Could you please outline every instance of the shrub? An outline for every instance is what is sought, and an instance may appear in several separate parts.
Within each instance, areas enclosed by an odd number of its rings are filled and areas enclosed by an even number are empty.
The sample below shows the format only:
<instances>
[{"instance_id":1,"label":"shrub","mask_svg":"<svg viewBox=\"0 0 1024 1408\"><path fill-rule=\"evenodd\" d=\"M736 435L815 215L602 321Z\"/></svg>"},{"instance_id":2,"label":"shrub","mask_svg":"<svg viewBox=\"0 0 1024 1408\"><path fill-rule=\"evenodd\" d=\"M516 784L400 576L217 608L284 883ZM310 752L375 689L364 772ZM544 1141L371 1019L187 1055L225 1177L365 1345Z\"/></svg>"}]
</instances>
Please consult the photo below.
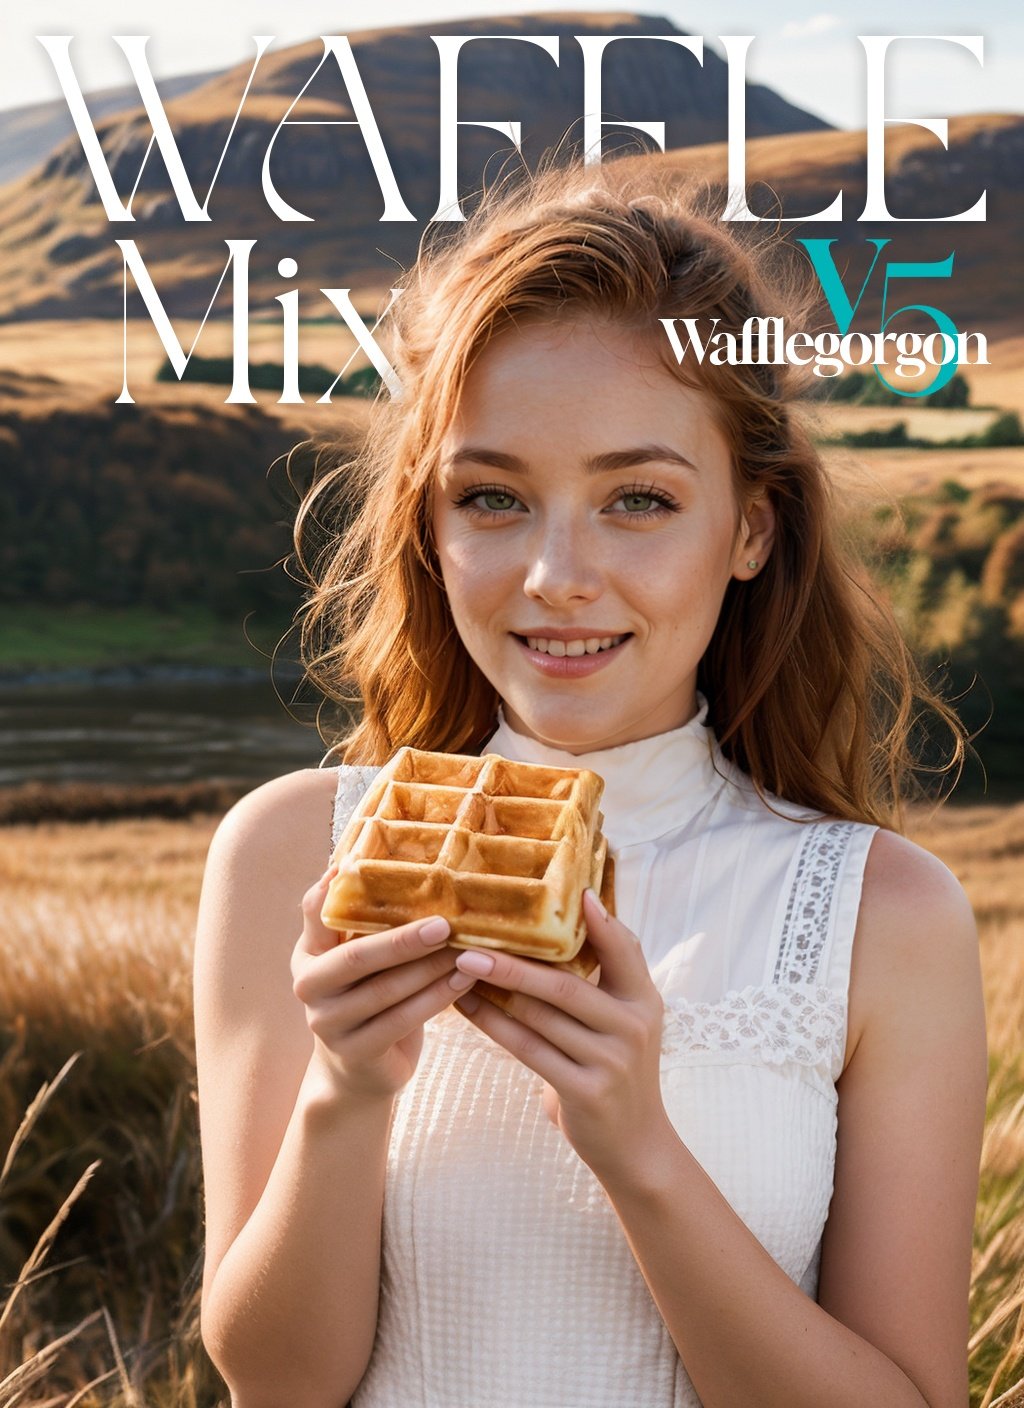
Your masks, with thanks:
<instances>
[{"instance_id":1,"label":"shrub","mask_svg":"<svg viewBox=\"0 0 1024 1408\"><path fill-rule=\"evenodd\" d=\"M1008 601L1024 591L1024 520L1007 529L998 537L986 559L981 578L982 594L986 601L993 602Z\"/></svg>"}]
</instances>

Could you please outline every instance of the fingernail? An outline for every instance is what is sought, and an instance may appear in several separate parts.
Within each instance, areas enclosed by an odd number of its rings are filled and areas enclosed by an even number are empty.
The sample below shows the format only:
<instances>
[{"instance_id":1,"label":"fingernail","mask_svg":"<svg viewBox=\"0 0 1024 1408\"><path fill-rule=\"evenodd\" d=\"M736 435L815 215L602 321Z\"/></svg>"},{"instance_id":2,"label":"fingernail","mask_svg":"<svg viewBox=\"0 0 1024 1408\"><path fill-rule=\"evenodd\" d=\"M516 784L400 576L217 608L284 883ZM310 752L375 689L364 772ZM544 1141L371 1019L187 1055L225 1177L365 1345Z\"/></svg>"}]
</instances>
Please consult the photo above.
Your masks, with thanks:
<instances>
[{"instance_id":1,"label":"fingernail","mask_svg":"<svg viewBox=\"0 0 1024 1408\"><path fill-rule=\"evenodd\" d=\"M585 893L589 895L604 919L608 918L608 912L605 906L602 902L598 894L592 888L588 887Z\"/></svg>"},{"instance_id":2,"label":"fingernail","mask_svg":"<svg viewBox=\"0 0 1024 1408\"><path fill-rule=\"evenodd\" d=\"M332 862L323 875L319 883L322 885L329 882L337 874L339 867L337 863Z\"/></svg>"},{"instance_id":3,"label":"fingernail","mask_svg":"<svg viewBox=\"0 0 1024 1408\"><path fill-rule=\"evenodd\" d=\"M476 1011L480 1004L480 999L473 993L468 993L463 996L455 1000L454 1005L461 1011L468 1014L471 1014Z\"/></svg>"},{"instance_id":4,"label":"fingernail","mask_svg":"<svg viewBox=\"0 0 1024 1408\"><path fill-rule=\"evenodd\" d=\"M449 979L449 985L453 990L460 991L464 991L473 985L476 979L473 975L459 971L452 973Z\"/></svg>"},{"instance_id":5,"label":"fingernail","mask_svg":"<svg viewBox=\"0 0 1024 1408\"><path fill-rule=\"evenodd\" d=\"M472 951L460 953L456 959L456 966L466 973L476 976L486 976L492 973L495 965L494 958L482 953Z\"/></svg>"},{"instance_id":6,"label":"fingernail","mask_svg":"<svg viewBox=\"0 0 1024 1408\"><path fill-rule=\"evenodd\" d=\"M442 917L436 917L429 920L420 926L418 932L422 941L427 944L436 944L445 939L450 934L450 926L448 921Z\"/></svg>"}]
</instances>

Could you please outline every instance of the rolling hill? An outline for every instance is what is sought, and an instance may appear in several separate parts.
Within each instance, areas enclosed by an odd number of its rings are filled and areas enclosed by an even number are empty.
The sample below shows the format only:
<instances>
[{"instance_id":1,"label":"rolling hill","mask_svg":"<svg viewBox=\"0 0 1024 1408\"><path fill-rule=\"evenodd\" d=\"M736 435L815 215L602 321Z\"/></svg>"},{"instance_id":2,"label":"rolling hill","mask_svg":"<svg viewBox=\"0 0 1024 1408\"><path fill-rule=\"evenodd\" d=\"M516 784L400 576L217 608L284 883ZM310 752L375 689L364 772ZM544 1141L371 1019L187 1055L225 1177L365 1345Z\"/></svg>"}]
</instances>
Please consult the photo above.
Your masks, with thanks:
<instances>
[{"instance_id":1,"label":"rolling hill","mask_svg":"<svg viewBox=\"0 0 1024 1408\"><path fill-rule=\"evenodd\" d=\"M885 259L940 262L954 252L953 276L922 290L926 297L951 315L961 330L983 330L991 342L1020 338L1024 305L1024 267L1019 255L1024 239L1024 116L991 113L950 119L948 152L932 134L917 126L893 126L886 135L886 206L898 222L862 223L858 218L865 206L865 132L836 131L797 133L751 139L746 146L750 207L762 217L784 215L786 227L804 237L837 238L837 265L855 270L854 288L866 274L871 251L863 242L872 237L890 240ZM643 158L679 179L723 184L726 171L726 144L712 143ZM882 282L876 277L868 286L860 312L864 326L879 326ZM796 230L803 218L828 207L839 190L844 192L843 222L808 223ZM983 190L988 192L985 221L954 222L938 219L971 208ZM922 296L921 283L893 290Z\"/></svg>"},{"instance_id":2,"label":"rolling hill","mask_svg":"<svg viewBox=\"0 0 1024 1408\"><path fill-rule=\"evenodd\" d=\"M74 133L74 125L63 97L49 101L22 105L0 111L0 185L14 181L45 160L53 149ZM137 108L139 104L138 92L133 85L92 91L87 94L87 105L94 120ZM180 75L156 82L157 89L164 103L209 81L211 74Z\"/></svg>"}]
</instances>

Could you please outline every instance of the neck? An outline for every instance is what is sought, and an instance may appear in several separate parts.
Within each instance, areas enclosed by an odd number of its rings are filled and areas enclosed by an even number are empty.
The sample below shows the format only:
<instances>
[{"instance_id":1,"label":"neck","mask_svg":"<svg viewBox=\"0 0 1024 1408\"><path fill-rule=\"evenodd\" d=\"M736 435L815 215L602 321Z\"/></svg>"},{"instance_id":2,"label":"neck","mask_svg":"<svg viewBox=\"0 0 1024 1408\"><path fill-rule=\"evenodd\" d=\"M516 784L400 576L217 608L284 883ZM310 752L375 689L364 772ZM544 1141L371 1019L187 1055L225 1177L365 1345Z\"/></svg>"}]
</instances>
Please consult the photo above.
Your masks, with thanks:
<instances>
[{"instance_id":1,"label":"neck","mask_svg":"<svg viewBox=\"0 0 1024 1408\"><path fill-rule=\"evenodd\" d=\"M600 775L605 785L601 805L605 818L603 828L613 850L657 837L689 823L716 796L731 772L706 721L708 701L698 690L696 714L685 724L673 729L619 745L576 751L560 748L517 731L499 708L497 729L481 750L517 760L566 767L586 767Z\"/></svg>"},{"instance_id":2,"label":"neck","mask_svg":"<svg viewBox=\"0 0 1024 1408\"><path fill-rule=\"evenodd\" d=\"M577 757L605 751L642 741L646 738L660 736L684 727L699 714L701 706L695 694L682 720L663 727L650 727L636 736L600 738L581 743L577 742L566 743L543 737L534 732L517 713L503 702L499 705L498 716L499 723L504 722L518 737L531 740L545 747Z\"/></svg>"}]
</instances>

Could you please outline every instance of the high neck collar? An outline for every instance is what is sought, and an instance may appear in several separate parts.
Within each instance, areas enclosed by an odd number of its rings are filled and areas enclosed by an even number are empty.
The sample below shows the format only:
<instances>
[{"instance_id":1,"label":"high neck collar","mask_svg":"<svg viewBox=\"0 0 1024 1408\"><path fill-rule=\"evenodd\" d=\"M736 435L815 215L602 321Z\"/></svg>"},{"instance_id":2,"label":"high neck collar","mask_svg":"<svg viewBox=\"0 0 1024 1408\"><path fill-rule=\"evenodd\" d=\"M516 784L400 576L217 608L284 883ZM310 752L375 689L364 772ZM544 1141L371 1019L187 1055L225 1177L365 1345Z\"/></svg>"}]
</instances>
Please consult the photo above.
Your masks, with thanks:
<instances>
[{"instance_id":1,"label":"high neck collar","mask_svg":"<svg viewBox=\"0 0 1024 1408\"><path fill-rule=\"evenodd\" d=\"M709 707L707 698L697 690L698 712L681 727L624 744L577 755L513 731L499 705L497 729L481 749L514 760L563 767L588 768L603 777L605 785L600 805L604 815L603 831L613 849L651 840L681 826L691 819L722 786L730 769L711 728L705 722Z\"/></svg>"}]
</instances>

